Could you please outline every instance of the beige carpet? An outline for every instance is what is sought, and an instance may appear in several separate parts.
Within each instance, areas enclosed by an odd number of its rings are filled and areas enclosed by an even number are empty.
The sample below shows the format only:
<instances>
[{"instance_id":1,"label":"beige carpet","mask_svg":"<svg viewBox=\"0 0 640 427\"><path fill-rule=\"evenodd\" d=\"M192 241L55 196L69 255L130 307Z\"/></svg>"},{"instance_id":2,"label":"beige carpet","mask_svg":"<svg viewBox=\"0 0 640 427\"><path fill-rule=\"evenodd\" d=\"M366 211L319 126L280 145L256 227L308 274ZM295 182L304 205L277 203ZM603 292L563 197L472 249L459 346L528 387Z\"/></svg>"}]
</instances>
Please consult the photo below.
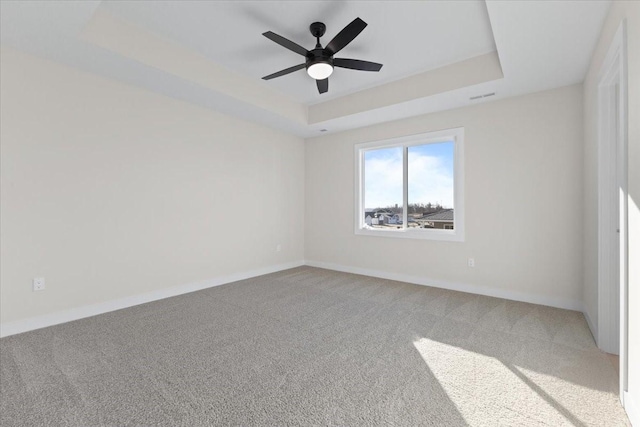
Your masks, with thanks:
<instances>
[{"instance_id":1,"label":"beige carpet","mask_svg":"<svg viewBox=\"0 0 640 427\"><path fill-rule=\"evenodd\" d=\"M0 340L0 426L27 426L160 425L173 426L242 425L284 425L585 426L623 426L629 424L617 400L617 379L614 365L595 346L581 313L306 267L302 267L7 338Z\"/></svg>"}]
</instances>

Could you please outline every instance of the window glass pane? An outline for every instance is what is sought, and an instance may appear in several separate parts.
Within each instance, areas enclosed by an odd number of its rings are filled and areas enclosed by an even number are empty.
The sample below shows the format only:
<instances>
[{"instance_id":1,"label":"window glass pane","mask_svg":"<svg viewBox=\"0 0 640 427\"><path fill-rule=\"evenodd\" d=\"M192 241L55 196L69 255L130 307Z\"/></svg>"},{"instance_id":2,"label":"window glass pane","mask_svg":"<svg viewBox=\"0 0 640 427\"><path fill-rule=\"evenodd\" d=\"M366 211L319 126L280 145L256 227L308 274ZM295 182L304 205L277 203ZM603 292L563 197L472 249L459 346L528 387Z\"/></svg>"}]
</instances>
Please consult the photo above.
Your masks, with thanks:
<instances>
[{"instance_id":1,"label":"window glass pane","mask_svg":"<svg viewBox=\"0 0 640 427\"><path fill-rule=\"evenodd\" d=\"M364 205L365 209L363 213L365 225L375 228L394 229L403 228L402 222L403 214L403 147L392 147L388 148L364 151Z\"/></svg>"},{"instance_id":2,"label":"window glass pane","mask_svg":"<svg viewBox=\"0 0 640 427\"><path fill-rule=\"evenodd\" d=\"M408 228L439 229L454 229L454 141L434 143L408 147Z\"/></svg>"}]
</instances>

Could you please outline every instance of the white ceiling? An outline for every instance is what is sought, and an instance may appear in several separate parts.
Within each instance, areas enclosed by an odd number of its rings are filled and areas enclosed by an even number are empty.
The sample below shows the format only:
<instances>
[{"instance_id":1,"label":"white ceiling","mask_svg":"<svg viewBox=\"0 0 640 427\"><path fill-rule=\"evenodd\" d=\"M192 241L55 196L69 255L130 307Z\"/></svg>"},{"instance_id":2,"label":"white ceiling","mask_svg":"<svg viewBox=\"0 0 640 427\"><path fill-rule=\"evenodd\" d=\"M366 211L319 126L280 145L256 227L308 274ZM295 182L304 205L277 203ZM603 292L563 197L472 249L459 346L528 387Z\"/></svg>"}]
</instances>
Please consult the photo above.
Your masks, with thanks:
<instances>
[{"instance_id":1,"label":"white ceiling","mask_svg":"<svg viewBox=\"0 0 640 427\"><path fill-rule=\"evenodd\" d=\"M330 79L330 91L320 96L313 80L302 70L264 83L281 91L303 104L313 104L468 58L496 50L484 0L470 0L461 2L390 1L329 2L323 1L184 2L180 1L147 2L131 1L104 2L104 7L111 13L205 55L209 59L233 71L255 79L304 62L304 58L263 37L261 33L270 30L312 50L316 42L309 32L309 25L317 20L327 24L327 31L321 42L324 46L345 26L358 16L369 24L367 28L349 45L339 53L336 57L362 59L385 64L379 73L337 69Z\"/></svg>"},{"instance_id":2,"label":"white ceiling","mask_svg":"<svg viewBox=\"0 0 640 427\"><path fill-rule=\"evenodd\" d=\"M215 2L193 1L85 1L81 2L47 1L16 2L3 0L0 4L0 42L4 45L196 104L287 131L305 137L316 135L321 127L333 132L385 121L581 82L610 5L610 1L439 1L295 1ZM315 46L307 25L317 20L327 23L327 32L321 41L325 44L356 16L370 24L339 56L384 63L380 74L337 69L330 79L329 94L319 95L312 79L303 71L269 81L262 81L260 77L302 62L303 58L263 37L261 33L271 30L308 48ZM419 96L391 100L388 93L389 85L413 84L417 79L428 80L437 70L497 50L503 75L471 85L467 83ZM313 111L353 101L350 113L311 125L298 110ZM354 103L357 98L389 96L389 102L370 107ZM496 91L496 97L470 102L469 96ZM148 57L149 43L153 44L156 58ZM125 23L129 39L123 39L121 28ZM103 27L97 25L97 17L102 17ZM233 78L233 85L219 83Z\"/></svg>"}]
</instances>

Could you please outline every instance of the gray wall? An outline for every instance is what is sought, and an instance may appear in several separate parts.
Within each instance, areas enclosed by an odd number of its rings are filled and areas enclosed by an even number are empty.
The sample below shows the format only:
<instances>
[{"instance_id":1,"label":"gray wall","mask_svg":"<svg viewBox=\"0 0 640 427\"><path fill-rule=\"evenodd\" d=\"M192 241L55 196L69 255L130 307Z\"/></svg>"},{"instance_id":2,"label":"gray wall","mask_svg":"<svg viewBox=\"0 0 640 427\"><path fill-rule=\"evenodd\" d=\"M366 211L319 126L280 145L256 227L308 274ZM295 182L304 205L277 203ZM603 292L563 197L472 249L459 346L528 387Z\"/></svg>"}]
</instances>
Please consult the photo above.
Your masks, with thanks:
<instances>
[{"instance_id":1,"label":"gray wall","mask_svg":"<svg viewBox=\"0 0 640 427\"><path fill-rule=\"evenodd\" d=\"M582 86L574 86L432 114L306 140L306 230L305 256L307 260L327 265L349 267L393 274L404 279L417 278L437 282L469 285L469 290L526 299L547 304L581 309L582 305ZM465 189L466 241L462 243L363 236L354 234L354 144L456 127L465 127ZM467 268L467 257L475 257L476 268Z\"/></svg>"},{"instance_id":2,"label":"gray wall","mask_svg":"<svg viewBox=\"0 0 640 427\"><path fill-rule=\"evenodd\" d=\"M14 51L2 48L1 61L1 151L2 257L0 313L2 323L156 291L171 287L302 260L304 239L304 142L300 138ZM44 275L47 288L44 292L31 292L31 279ZM282 244L282 252L276 252L276 244Z\"/></svg>"}]
</instances>

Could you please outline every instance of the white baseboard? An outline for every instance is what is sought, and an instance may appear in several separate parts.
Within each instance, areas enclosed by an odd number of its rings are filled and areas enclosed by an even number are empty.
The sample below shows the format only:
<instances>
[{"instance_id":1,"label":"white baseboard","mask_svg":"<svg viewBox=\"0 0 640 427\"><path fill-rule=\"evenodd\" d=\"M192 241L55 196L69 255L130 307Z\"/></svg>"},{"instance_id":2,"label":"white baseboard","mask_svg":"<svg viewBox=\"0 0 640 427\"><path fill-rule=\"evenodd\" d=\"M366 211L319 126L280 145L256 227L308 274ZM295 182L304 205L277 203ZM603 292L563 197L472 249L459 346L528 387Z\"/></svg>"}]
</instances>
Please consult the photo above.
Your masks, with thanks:
<instances>
[{"instance_id":1,"label":"white baseboard","mask_svg":"<svg viewBox=\"0 0 640 427\"><path fill-rule=\"evenodd\" d=\"M304 261L297 261L229 275L199 282L176 286L146 293L76 308L21 320L0 324L0 338L71 321L154 301L200 290L262 275L297 267L304 265Z\"/></svg>"},{"instance_id":2,"label":"white baseboard","mask_svg":"<svg viewBox=\"0 0 640 427\"><path fill-rule=\"evenodd\" d=\"M176 286L147 293L80 307L26 319L0 324L0 337L4 337L71 321L154 301L229 283L300 266L304 265L338 271L406 282L415 284L435 287L525 302L584 312L582 302L565 299L549 297L475 285L458 283L388 272L315 261L296 261L216 278L194 283ZM590 318L585 314L589 327L593 329Z\"/></svg>"},{"instance_id":3,"label":"white baseboard","mask_svg":"<svg viewBox=\"0 0 640 427\"><path fill-rule=\"evenodd\" d=\"M561 298L557 298L501 289L468 284L450 282L422 277L356 267L346 266L337 264L307 260L306 265L320 268L387 279L415 284L452 290L518 301L578 311L583 311L583 305L581 301Z\"/></svg>"},{"instance_id":4,"label":"white baseboard","mask_svg":"<svg viewBox=\"0 0 640 427\"><path fill-rule=\"evenodd\" d=\"M624 402L624 408L631 423L632 427L640 427L640 408L635 400L628 392L624 392L623 400Z\"/></svg>"}]
</instances>

